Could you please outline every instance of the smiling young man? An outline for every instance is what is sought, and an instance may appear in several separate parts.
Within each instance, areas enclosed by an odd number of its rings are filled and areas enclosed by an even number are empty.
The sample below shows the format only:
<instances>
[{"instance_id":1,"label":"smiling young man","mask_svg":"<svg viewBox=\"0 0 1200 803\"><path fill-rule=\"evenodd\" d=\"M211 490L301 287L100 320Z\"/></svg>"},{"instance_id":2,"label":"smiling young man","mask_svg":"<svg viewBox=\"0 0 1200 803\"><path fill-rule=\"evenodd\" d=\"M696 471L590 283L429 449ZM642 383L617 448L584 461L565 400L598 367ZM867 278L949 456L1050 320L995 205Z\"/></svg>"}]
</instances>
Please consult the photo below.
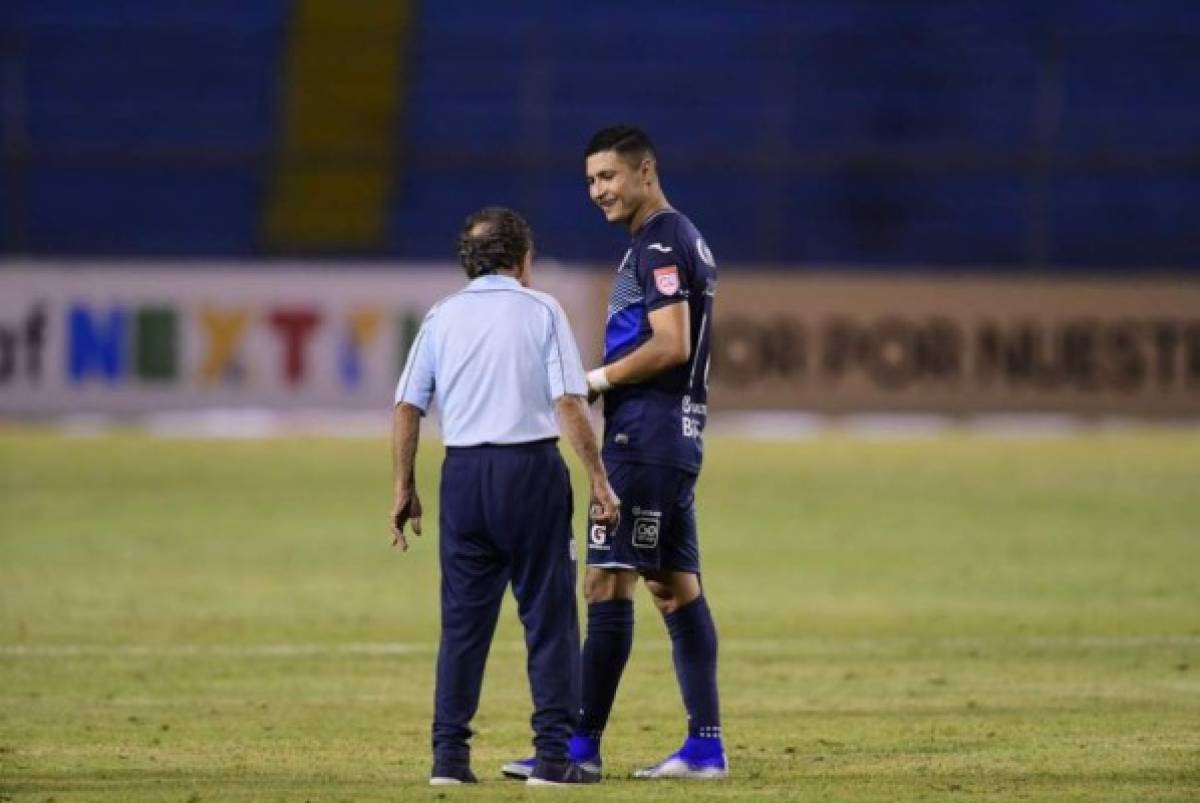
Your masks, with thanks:
<instances>
[{"instance_id":1,"label":"smiling young man","mask_svg":"<svg viewBox=\"0 0 1200 803\"><path fill-rule=\"evenodd\" d=\"M605 336L604 364L587 374L590 393L604 396L605 427L602 456L621 505L618 527L590 527L585 595L588 605L588 629L582 657L582 706L580 724L570 743L571 759L597 771L601 765L601 739L633 641L633 600L639 575L645 582L672 638L674 666L688 717L688 735L681 748L659 763L634 773L639 778L724 778L729 771L721 737L717 685L717 635L702 587L693 492L702 461L702 435L707 413L707 381L716 269L712 254L692 222L670 206L659 182L655 149L644 131L624 126L600 130L586 149L586 173L590 196L609 222L626 227L633 241L620 264L610 298ZM504 774L521 778L532 768L530 760L504 765Z\"/></svg>"}]
</instances>

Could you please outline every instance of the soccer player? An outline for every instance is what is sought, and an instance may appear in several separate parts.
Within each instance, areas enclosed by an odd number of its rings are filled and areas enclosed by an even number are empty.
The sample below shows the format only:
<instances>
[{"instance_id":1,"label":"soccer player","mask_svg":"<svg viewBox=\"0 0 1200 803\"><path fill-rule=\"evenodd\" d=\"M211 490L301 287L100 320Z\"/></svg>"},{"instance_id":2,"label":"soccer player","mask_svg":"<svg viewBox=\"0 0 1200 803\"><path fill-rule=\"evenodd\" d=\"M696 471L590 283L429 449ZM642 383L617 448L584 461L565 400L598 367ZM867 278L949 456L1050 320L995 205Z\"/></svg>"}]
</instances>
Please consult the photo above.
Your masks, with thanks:
<instances>
[{"instance_id":1,"label":"soccer player","mask_svg":"<svg viewBox=\"0 0 1200 803\"><path fill-rule=\"evenodd\" d=\"M466 288L437 303L424 319L396 389L393 427L394 497L391 522L394 544L407 550L406 523L420 536L421 506L413 476L420 418L437 399L446 451L440 487L441 638L437 664L431 785L476 783L469 762L470 722L478 707L484 667L506 586L511 580L529 651L528 672L535 710L532 719L536 760L527 783L534 786L597 782L601 775L568 760L567 744L575 724L579 701L579 638L575 591L575 553L571 527L572 497L568 473L555 444L561 426L590 476L593 519L607 526L616 525L619 505L606 476L587 415L585 375L563 308L551 296L529 289L533 248L530 228L516 212L493 206L468 217L460 238L459 257L470 281Z\"/></svg>"},{"instance_id":2,"label":"soccer player","mask_svg":"<svg viewBox=\"0 0 1200 803\"><path fill-rule=\"evenodd\" d=\"M639 574L663 617L672 641L675 671L688 717L688 734L681 748L659 763L634 773L638 778L724 778L729 770L721 736L717 683L717 635L701 583L693 489L702 463L702 435L707 413L707 380L716 272L714 257L692 222L670 206L659 181L655 149L644 131L624 126L600 130L589 142L585 156L589 194L609 222L625 226L633 239L618 268L609 303L603 365L588 373L589 392L604 396L603 458L622 507L619 526L592 525L589 534L585 595L588 605L588 630L582 658L582 704L580 724L569 745L572 759L592 769L601 769L601 739L634 638L633 599ZM505 764L504 774L521 778L533 768L531 759Z\"/></svg>"}]
</instances>

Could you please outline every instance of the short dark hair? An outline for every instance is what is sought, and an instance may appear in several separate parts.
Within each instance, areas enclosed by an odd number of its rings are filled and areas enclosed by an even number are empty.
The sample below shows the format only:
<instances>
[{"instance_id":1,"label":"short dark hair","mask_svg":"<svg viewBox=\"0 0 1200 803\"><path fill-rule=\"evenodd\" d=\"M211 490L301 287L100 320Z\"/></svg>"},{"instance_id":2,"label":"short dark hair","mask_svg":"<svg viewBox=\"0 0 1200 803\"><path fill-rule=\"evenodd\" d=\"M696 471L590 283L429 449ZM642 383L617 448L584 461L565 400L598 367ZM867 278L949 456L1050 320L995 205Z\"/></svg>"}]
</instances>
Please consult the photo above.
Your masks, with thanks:
<instances>
[{"instance_id":1,"label":"short dark hair","mask_svg":"<svg viewBox=\"0 0 1200 803\"><path fill-rule=\"evenodd\" d=\"M603 151L614 151L632 164L637 164L646 158L657 158L654 146L647 134L636 127L625 125L619 125L605 128L594 134L587 146L585 158Z\"/></svg>"},{"instance_id":2,"label":"short dark hair","mask_svg":"<svg viewBox=\"0 0 1200 803\"><path fill-rule=\"evenodd\" d=\"M517 269L533 246L531 227L519 214L508 208L495 206L481 209L467 217L458 240L458 254L460 262L467 275L471 279L503 269Z\"/></svg>"}]
</instances>

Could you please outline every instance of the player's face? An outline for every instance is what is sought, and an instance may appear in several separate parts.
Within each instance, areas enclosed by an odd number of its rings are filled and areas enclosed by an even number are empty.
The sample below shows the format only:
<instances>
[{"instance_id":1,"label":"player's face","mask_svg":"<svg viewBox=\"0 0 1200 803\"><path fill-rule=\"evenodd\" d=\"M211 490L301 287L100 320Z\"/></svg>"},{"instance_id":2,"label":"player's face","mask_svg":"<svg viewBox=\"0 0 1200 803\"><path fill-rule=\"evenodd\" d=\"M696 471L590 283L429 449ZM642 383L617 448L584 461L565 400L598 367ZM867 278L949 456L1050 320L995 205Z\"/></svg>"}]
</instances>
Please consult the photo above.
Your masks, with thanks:
<instances>
[{"instance_id":1,"label":"player's face","mask_svg":"<svg viewBox=\"0 0 1200 803\"><path fill-rule=\"evenodd\" d=\"M614 151L602 151L588 156L586 162L586 174L590 198L603 212L608 222L629 224L645 200L648 188L647 164L644 160L640 165L635 165Z\"/></svg>"}]
</instances>

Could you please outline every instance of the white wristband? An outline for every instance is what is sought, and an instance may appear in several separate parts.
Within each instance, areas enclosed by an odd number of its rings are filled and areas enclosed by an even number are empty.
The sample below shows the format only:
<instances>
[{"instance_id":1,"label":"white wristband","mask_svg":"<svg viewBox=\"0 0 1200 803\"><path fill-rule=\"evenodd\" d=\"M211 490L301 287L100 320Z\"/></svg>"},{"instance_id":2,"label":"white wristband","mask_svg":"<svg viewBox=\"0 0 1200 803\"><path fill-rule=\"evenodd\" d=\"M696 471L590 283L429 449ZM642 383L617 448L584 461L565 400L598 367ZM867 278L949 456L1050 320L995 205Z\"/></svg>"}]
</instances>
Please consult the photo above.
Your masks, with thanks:
<instances>
[{"instance_id":1,"label":"white wristband","mask_svg":"<svg viewBox=\"0 0 1200 803\"><path fill-rule=\"evenodd\" d=\"M599 367L588 372L586 378L589 389L597 393L603 393L609 390L613 387L607 377L605 367Z\"/></svg>"}]
</instances>

